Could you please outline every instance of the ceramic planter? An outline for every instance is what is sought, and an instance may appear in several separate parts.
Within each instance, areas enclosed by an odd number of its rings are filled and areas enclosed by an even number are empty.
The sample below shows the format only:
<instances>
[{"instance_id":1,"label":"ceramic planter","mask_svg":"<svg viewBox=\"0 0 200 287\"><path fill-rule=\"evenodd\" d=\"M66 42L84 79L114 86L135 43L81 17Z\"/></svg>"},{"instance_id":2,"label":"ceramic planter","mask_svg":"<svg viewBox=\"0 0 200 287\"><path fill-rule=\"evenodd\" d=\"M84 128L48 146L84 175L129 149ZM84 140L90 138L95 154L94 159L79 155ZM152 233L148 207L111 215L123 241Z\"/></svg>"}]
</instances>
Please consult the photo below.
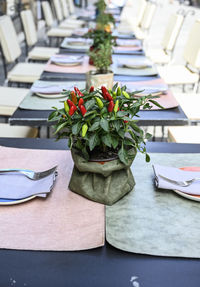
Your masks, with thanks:
<instances>
[{"instance_id":1,"label":"ceramic planter","mask_svg":"<svg viewBox=\"0 0 200 287\"><path fill-rule=\"evenodd\" d=\"M86 74L86 88L88 89L92 86L94 86L95 90L97 88L101 88L99 87L104 86L109 89L109 88L112 89L113 85L113 79L114 75L113 72L105 73L107 74L96 74L96 72L95 71L91 71L87 73Z\"/></svg>"},{"instance_id":2,"label":"ceramic planter","mask_svg":"<svg viewBox=\"0 0 200 287\"><path fill-rule=\"evenodd\" d=\"M108 205L112 205L133 189L135 183L130 167L134 159L135 158L129 160L127 165L124 164L117 159L106 161L94 162L86 161L76 150L72 150L72 157L74 161L74 166L72 175L70 180L69 187L70 190L91 200ZM135 148L130 151L132 154L134 158L136 153Z\"/></svg>"}]
</instances>

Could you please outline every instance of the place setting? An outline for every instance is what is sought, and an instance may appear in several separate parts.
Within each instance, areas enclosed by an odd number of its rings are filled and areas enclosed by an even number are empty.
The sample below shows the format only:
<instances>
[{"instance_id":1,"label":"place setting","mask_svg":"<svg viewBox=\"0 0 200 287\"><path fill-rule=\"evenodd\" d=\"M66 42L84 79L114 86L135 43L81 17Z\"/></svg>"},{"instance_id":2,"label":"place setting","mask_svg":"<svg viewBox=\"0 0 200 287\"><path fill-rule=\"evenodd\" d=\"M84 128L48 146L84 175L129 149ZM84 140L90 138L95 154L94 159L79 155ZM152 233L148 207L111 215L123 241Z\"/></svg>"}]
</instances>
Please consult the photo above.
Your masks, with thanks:
<instances>
[{"instance_id":1,"label":"place setting","mask_svg":"<svg viewBox=\"0 0 200 287\"><path fill-rule=\"evenodd\" d=\"M23 99L19 106L20 109L37 110L50 110L54 109L52 107L56 105L56 106L61 107L63 104L64 98L67 96L62 92L72 89L75 85L80 89L84 89L85 87L85 83L84 81L72 82L59 82L47 81L37 80L39 81L35 81L26 97Z\"/></svg>"},{"instance_id":2,"label":"place setting","mask_svg":"<svg viewBox=\"0 0 200 287\"><path fill-rule=\"evenodd\" d=\"M62 43L61 42L60 48L69 49L67 50L72 50L76 51L76 50L85 52L86 50L87 52L92 44L92 40L90 39L80 38L80 37L78 38L65 38Z\"/></svg>"}]
</instances>

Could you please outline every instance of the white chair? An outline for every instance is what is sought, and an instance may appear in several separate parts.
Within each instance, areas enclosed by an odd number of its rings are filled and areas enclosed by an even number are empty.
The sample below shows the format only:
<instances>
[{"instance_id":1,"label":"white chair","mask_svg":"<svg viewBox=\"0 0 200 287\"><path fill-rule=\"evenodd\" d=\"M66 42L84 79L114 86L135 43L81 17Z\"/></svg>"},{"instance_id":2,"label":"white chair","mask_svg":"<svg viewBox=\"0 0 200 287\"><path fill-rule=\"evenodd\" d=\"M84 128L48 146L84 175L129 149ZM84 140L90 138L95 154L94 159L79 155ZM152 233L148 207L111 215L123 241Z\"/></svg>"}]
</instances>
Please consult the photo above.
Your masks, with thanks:
<instances>
[{"instance_id":1,"label":"white chair","mask_svg":"<svg viewBox=\"0 0 200 287\"><path fill-rule=\"evenodd\" d=\"M18 59L21 54L21 49L18 42L17 35L15 31L14 26L9 16L5 15L1 17L0 18L0 39L3 58L5 70L5 75L6 73L8 83L14 82L19 83L32 83L40 78L40 76L42 73L44 69L44 64L28 63L18 63L9 71L7 76L7 68L6 64L9 63L13 63L18 60Z\"/></svg>"},{"instance_id":2,"label":"white chair","mask_svg":"<svg viewBox=\"0 0 200 287\"><path fill-rule=\"evenodd\" d=\"M184 21L184 16L181 14L172 14L169 19L169 21L165 30L162 41L161 46L162 44L162 48L158 49L147 49L146 54L154 63L159 64L168 64L171 60L174 48L175 48L176 41L180 32L182 26Z\"/></svg>"},{"instance_id":3,"label":"white chair","mask_svg":"<svg viewBox=\"0 0 200 287\"><path fill-rule=\"evenodd\" d=\"M185 65L169 65L165 67L158 67L158 69L159 73L168 85L183 85L183 87L187 84L194 84L195 90L197 89L199 80L200 58L200 20L196 20L194 24L193 25L186 43L183 55L185 61Z\"/></svg>"},{"instance_id":4,"label":"white chair","mask_svg":"<svg viewBox=\"0 0 200 287\"><path fill-rule=\"evenodd\" d=\"M61 1L59 0L53 0L53 2L55 9L57 20L58 20L60 24L59 27L61 28L74 29L82 27L85 24L84 21L81 20L71 19L66 18L65 20L64 14L62 9L63 5L64 4L65 12L66 14L66 10L67 6L63 3L65 2L63 0L62 3L62 7L61 5Z\"/></svg>"},{"instance_id":5,"label":"white chair","mask_svg":"<svg viewBox=\"0 0 200 287\"><path fill-rule=\"evenodd\" d=\"M0 137L4 137L19 138L25 138L29 137L33 138L37 137L38 133L38 132L37 128L33 128L25 126L11 126L8 124L4 123L0 123Z\"/></svg>"},{"instance_id":6,"label":"white chair","mask_svg":"<svg viewBox=\"0 0 200 287\"><path fill-rule=\"evenodd\" d=\"M55 27L56 22L55 21L53 17L53 14L50 5L47 1L44 1L40 4L42 4L42 8L46 25L49 30L47 32L47 36L51 38L63 38L68 37L72 35L73 29L64 29L57 27Z\"/></svg>"},{"instance_id":7,"label":"white chair","mask_svg":"<svg viewBox=\"0 0 200 287\"><path fill-rule=\"evenodd\" d=\"M193 143L200 144L200 126L180 126L178 127L169 127L168 130L168 140L169 142L184 143Z\"/></svg>"},{"instance_id":8,"label":"white chair","mask_svg":"<svg viewBox=\"0 0 200 287\"><path fill-rule=\"evenodd\" d=\"M7 117L12 115L15 111L21 102L29 92L29 89L20 88L6 87L2 86L4 87L0 87L0 114L1 116L5 116Z\"/></svg>"},{"instance_id":9,"label":"white chair","mask_svg":"<svg viewBox=\"0 0 200 287\"><path fill-rule=\"evenodd\" d=\"M151 25L153 21L153 18L155 14L157 5L156 4L156 3L151 2L147 2L145 6L145 10L143 14L142 19L139 26L137 26L135 32L134 32L137 39L144 40L147 36L150 29Z\"/></svg>"},{"instance_id":10,"label":"white chair","mask_svg":"<svg viewBox=\"0 0 200 287\"><path fill-rule=\"evenodd\" d=\"M28 47L33 47L37 42L37 33L33 17L31 10L25 10L21 12L21 18L25 34L26 38L26 43ZM46 47L35 47L28 52L28 59L32 60L36 60L43 61L47 60L53 55L59 52L59 50L58 48Z\"/></svg>"},{"instance_id":11,"label":"white chair","mask_svg":"<svg viewBox=\"0 0 200 287\"><path fill-rule=\"evenodd\" d=\"M122 10L120 17L120 23L117 28L118 32L124 34L134 33L134 32L138 26L139 27L143 18L144 13L146 8L147 2L146 0L141 0L139 6L138 12L137 13L137 17L135 17L133 16L135 12L134 10L135 8L133 4L131 6L128 2L124 7Z\"/></svg>"},{"instance_id":12,"label":"white chair","mask_svg":"<svg viewBox=\"0 0 200 287\"><path fill-rule=\"evenodd\" d=\"M176 99L187 117L191 122L196 122L196 121L200 122L200 94L194 93L176 93L174 92L173 94Z\"/></svg>"}]
</instances>

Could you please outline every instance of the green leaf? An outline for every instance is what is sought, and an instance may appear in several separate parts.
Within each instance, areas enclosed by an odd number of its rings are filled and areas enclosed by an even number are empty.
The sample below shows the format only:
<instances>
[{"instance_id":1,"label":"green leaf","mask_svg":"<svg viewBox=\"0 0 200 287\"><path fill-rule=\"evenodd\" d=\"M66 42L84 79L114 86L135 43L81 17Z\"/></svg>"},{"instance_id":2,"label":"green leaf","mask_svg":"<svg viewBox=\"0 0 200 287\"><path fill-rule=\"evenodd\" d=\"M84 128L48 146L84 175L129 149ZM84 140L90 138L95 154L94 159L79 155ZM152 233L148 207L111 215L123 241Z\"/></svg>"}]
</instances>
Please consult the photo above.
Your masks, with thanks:
<instances>
[{"instance_id":1,"label":"green leaf","mask_svg":"<svg viewBox=\"0 0 200 287\"><path fill-rule=\"evenodd\" d=\"M100 120L100 125L104 131L108 132L109 130L109 124L107 120L103 118Z\"/></svg>"},{"instance_id":2,"label":"green leaf","mask_svg":"<svg viewBox=\"0 0 200 287\"><path fill-rule=\"evenodd\" d=\"M121 124L120 120L115 120L117 121L113 121L114 128L115 128L117 132L120 130Z\"/></svg>"},{"instance_id":3,"label":"green leaf","mask_svg":"<svg viewBox=\"0 0 200 287\"><path fill-rule=\"evenodd\" d=\"M95 104L97 102L93 99L90 100L85 103L85 107L88 112Z\"/></svg>"},{"instance_id":4,"label":"green leaf","mask_svg":"<svg viewBox=\"0 0 200 287\"><path fill-rule=\"evenodd\" d=\"M130 138L124 138L124 142L123 140L124 145L134 146L132 145L134 145L134 141Z\"/></svg>"},{"instance_id":5,"label":"green leaf","mask_svg":"<svg viewBox=\"0 0 200 287\"><path fill-rule=\"evenodd\" d=\"M92 135L89 139L89 146L91 152L95 147L95 146L99 144L99 138L97 134L96 133Z\"/></svg>"},{"instance_id":6,"label":"green leaf","mask_svg":"<svg viewBox=\"0 0 200 287\"><path fill-rule=\"evenodd\" d=\"M64 122L64 123L58 125L56 130L54 134L58 133L59 131L68 125L68 122Z\"/></svg>"},{"instance_id":7,"label":"green leaf","mask_svg":"<svg viewBox=\"0 0 200 287\"><path fill-rule=\"evenodd\" d=\"M117 131L119 132L118 133L121 138L124 138L125 134L125 131L121 129Z\"/></svg>"},{"instance_id":8,"label":"green leaf","mask_svg":"<svg viewBox=\"0 0 200 287\"><path fill-rule=\"evenodd\" d=\"M111 147L112 146L112 142L111 135L109 134L107 134L103 136L102 135L101 139L106 146Z\"/></svg>"},{"instance_id":9,"label":"green leaf","mask_svg":"<svg viewBox=\"0 0 200 287\"><path fill-rule=\"evenodd\" d=\"M118 85L118 81L113 87L112 90L113 92L117 89Z\"/></svg>"},{"instance_id":10,"label":"green leaf","mask_svg":"<svg viewBox=\"0 0 200 287\"><path fill-rule=\"evenodd\" d=\"M95 131L99 128L100 124L99 122L94 122L90 128L89 127L89 131L92 131L90 132Z\"/></svg>"},{"instance_id":11,"label":"green leaf","mask_svg":"<svg viewBox=\"0 0 200 287\"><path fill-rule=\"evenodd\" d=\"M73 143L73 138L71 133L68 140L68 146L71 150Z\"/></svg>"},{"instance_id":12,"label":"green leaf","mask_svg":"<svg viewBox=\"0 0 200 287\"><path fill-rule=\"evenodd\" d=\"M77 122L76 124L72 126L72 133L75 135L77 135L79 132L81 128L81 122Z\"/></svg>"},{"instance_id":13,"label":"green leaf","mask_svg":"<svg viewBox=\"0 0 200 287\"><path fill-rule=\"evenodd\" d=\"M128 112L126 111L119 111L116 113L117 117L122 117L126 116Z\"/></svg>"},{"instance_id":14,"label":"green leaf","mask_svg":"<svg viewBox=\"0 0 200 287\"><path fill-rule=\"evenodd\" d=\"M151 139L152 137L153 136L149 133L145 133L147 134L145 136L147 140Z\"/></svg>"},{"instance_id":15,"label":"green leaf","mask_svg":"<svg viewBox=\"0 0 200 287\"><path fill-rule=\"evenodd\" d=\"M118 146L119 142L117 137L113 136L111 136L112 144L112 145L115 150L117 146Z\"/></svg>"},{"instance_id":16,"label":"green leaf","mask_svg":"<svg viewBox=\"0 0 200 287\"><path fill-rule=\"evenodd\" d=\"M98 112L96 110L92 110L92 111L85 112L87 113L83 116L85 117L89 116L93 114L96 114Z\"/></svg>"},{"instance_id":17,"label":"green leaf","mask_svg":"<svg viewBox=\"0 0 200 287\"><path fill-rule=\"evenodd\" d=\"M159 108L164 109L164 107L162 106L157 102L153 100L150 100L148 101L152 103L158 107L161 107Z\"/></svg>"},{"instance_id":18,"label":"green leaf","mask_svg":"<svg viewBox=\"0 0 200 287\"><path fill-rule=\"evenodd\" d=\"M121 148L118 152L118 154L120 161L124 163L124 164L128 164L128 156L126 151L123 146L123 144Z\"/></svg>"},{"instance_id":19,"label":"green leaf","mask_svg":"<svg viewBox=\"0 0 200 287\"><path fill-rule=\"evenodd\" d=\"M51 113L48 118L48 121L54 120L54 118L58 116L58 111L55 111Z\"/></svg>"}]
</instances>

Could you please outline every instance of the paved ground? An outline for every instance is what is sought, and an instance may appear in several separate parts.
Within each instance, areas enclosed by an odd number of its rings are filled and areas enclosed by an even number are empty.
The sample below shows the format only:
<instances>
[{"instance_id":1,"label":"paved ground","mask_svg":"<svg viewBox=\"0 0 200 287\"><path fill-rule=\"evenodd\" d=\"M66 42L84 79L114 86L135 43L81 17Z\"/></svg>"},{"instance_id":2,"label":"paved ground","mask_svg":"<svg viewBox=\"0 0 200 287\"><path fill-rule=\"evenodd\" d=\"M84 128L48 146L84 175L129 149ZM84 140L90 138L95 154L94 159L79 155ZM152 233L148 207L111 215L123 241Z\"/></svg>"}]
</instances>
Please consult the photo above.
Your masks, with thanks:
<instances>
[{"instance_id":1,"label":"paved ground","mask_svg":"<svg viewBox=\"0 0 200 287\"><path fill-rule=\"evenodd\" d=\"M200 9L198 8L182 5L180 5L178 1L173 1L173 4L170 4L169 0L157 0L158 5L148 37L144 44L145 49L151 48L155 48L160 47L164 31L169 19L170 15L174 13L180 9L184 9L188 14L185 19L180 35L178 39L174 53L173 63L184 63L183 56L182 58L183 53L184 45L191 27L196 18L200 18ZM40 41L40 45L45 45L44 36L44 30L40 29L39 34ZM4 83L3 68L0 60L0 84L3 85ZM26 58L25 53L25 46L22 42L21 46L22 48L22 55L19 59L23 61ZM156 131L156 137L158 141L162 135L161 128L157 126ZM46 129L42 128L41 136L46 138ZM165 129L165 136L164 140L168 139L167 138L167 126ZM180 86L175 88L171 88L175 91L180 91ZM153 127L148 128L148 132L153 133ZM195 11L195 15L191 15L191 11ZM135 13L137 13L137 5L136 6ZM138 0L133 0L137 4ZM188 87L188 91L190 90Z\"/></svg>"}]
</instances>

